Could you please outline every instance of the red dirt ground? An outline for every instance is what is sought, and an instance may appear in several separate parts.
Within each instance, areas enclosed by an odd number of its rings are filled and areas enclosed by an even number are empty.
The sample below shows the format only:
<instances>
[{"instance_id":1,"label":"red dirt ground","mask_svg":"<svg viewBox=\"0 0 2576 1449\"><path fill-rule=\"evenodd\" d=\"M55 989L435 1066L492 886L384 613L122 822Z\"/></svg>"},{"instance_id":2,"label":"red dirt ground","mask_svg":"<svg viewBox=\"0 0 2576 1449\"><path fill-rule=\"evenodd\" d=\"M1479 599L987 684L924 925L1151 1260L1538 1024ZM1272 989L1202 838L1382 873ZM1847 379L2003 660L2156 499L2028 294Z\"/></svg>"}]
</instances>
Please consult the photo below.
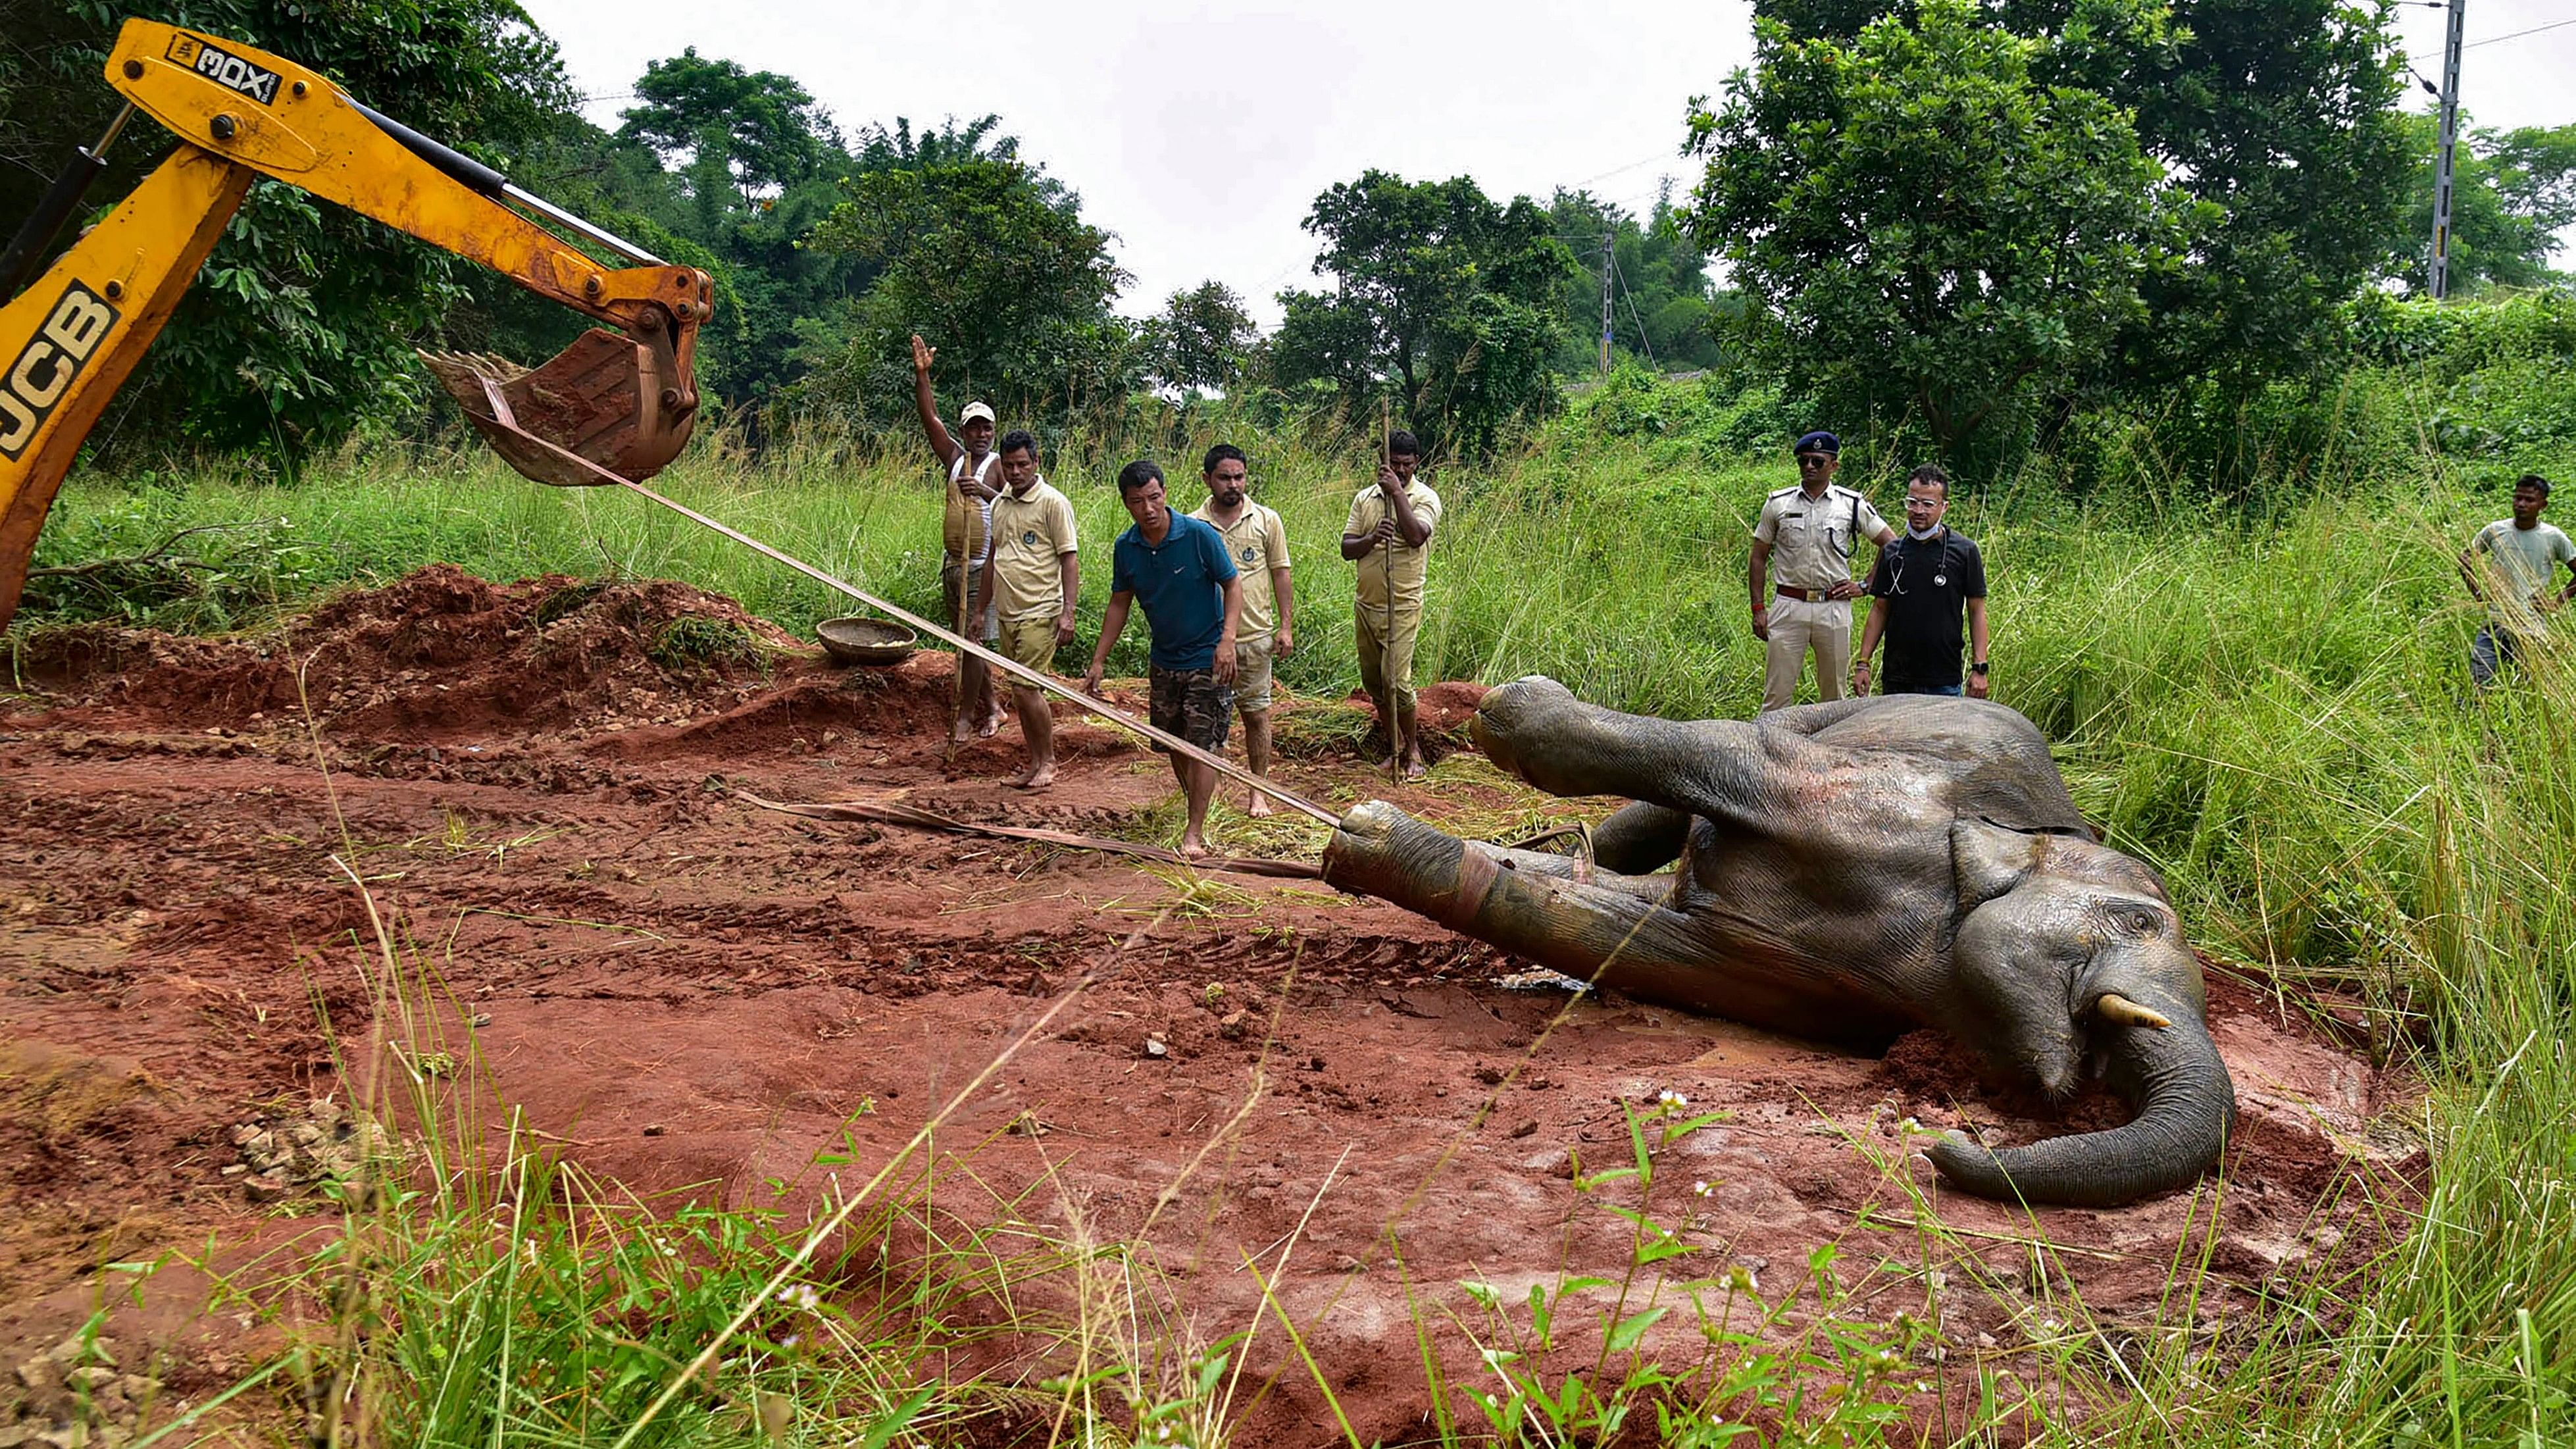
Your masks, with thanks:
<instances>
[{"instance_id":1,"label":"red dirt ground","mask_svg":"<svg viewBox=\"0 0 2576 1449\"><path fill-rule=\"evenodd\" d=\"M273 1242L280 1209L246 1201L230 1129L285 1104L345 1093L315 1003L346 1039L366 1016L367 903L331 858L349 842L377 903L460 1003L440 1031L575 1162L636 1187L755 1202L773 1176L811 1183L846 1123L868 1171L1071 987L1092 983L944 1129L940 1149L972 1158L940 1206L990 1221L1023 1189L1030 1222L1148 1240L1160 1290L1201 1342L1252 1323L1255 1253L1364 1437L1404 1437L1425 1407L1412 1310L1387 1246L1392 1228L1452 1367L1473 1368L1459 1278L1485 1278L1514 1299L1560 1272L1621 1275L1626 1228L1574 1192L1568 1152L1595 1169L1626 1159L1621 1109L1671 1090L1731 1118L1678 1143L1661 1160L1651 1212L1695 1244L1678 1277L1752 1268L1764 1299L1807 1292L1810 1253L1836 1243L1854 1317L1935 1316L1957 1352L2021 1372L2074 1291L2117 1341L2184 1321L2162 1298L2173 1264L2210 1263L2195 1332L2244 1318L2280 1280L2350 1264L2422 1158L2374 1122L2406 1094L2294 1001L2216 974L2213 1026L2241 1092L2239 1144L2208 1189L2116 1211L2017 1212L1933 1188L1902 1133L1975 1119L2018 1141L2068 1129L2067 1117L1979 1089L1945 1041L1924 1033L1873 1061L1650 1005L1499 985L1523 965L1384 904L1249 876L1197 888L1110 856L783 817L731 799L716 776L783 801L893 796L956 816L1118 834L1171 793L1168 769L1109 728L1066 721L1063 782L1038 798L1008 790L1017 730L943 760L947 657L922 654L894 671L831 671L807 653L673 673L647 651L671 619L696 613L787 644L731 603L676 585L491 584L436 567L254 637L209 642L104 628L42 633L19 653L21 696L0 700L0 1267L0 1366L54 1343L93 1301L92 1269L211 1233ZM1315 1443L1339 1437L1274 1324L1252 1355L1279 1383L1253 1410L1244 1442ZM1430 818L1491 821L1534 803L1469 754L1393 798ZM146 1328L182 1350L173 1384L214 1384L248 1352L243 1325ZM1337 806L1390 789L1382 772L1330 750L1282 766L1292 787ZM1426 692L1434 723L1454 727L1475 705L1474 685ZM1912 1225L1911 1181L1957 1238L1931 1247ZM1648 1342L1685 1357L1700 1343L1684 1312ZM2117 1104L2086 1100L2074 1125L2113 1120ZM1266 853L1229 817L1231 849ZM1170 1207L1154 1204L1205 1153Z\"/></svg>"}]
</instances>

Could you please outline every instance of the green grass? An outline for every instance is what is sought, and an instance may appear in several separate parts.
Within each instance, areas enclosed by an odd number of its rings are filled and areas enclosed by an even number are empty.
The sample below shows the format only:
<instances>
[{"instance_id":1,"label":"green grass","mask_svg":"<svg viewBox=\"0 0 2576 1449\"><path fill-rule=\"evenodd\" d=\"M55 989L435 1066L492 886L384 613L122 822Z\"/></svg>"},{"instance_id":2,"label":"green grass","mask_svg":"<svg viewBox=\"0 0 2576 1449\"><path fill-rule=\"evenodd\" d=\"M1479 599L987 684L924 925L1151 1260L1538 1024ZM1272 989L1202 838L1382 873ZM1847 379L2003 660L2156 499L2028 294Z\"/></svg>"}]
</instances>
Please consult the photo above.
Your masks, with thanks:
<instances>
[{"instance_id":1,"label":"green grass","mask_svg":"<svg viewBox=\"0 0 2576 1449\"><path fill-rule=\"evenodd\" d=\"M2071 1300L2046 1344L2050 1392L1991 1390L1986 1417L1948 1433L2116 1443L2554 1444L2576 1437L2576 1067L2567 1048L2576 971L2576 686L2565 618L2529 680L2480 698L2467 688L2464 656L2477 616L2452 575L2451 554L2502 503L2430 456L2371 467L2301 463L2315 492L2252 523L2158 494L2078 507L2034 475L1969 496L1952 521L1984 541L1993 588L1997 693L2050 734L2078 800L2118 844L2162 868L2198 939L2283 987L2329 987L2365 1002L2378 1040L2424 1073L2430 1098L2391 1129L2420 1137L2434 1163L2425 1201L2375 1187L2399 1233L2384 1253L2345 1253L2212 1339L2186 1330L2200 1271L2189 1243L2175 1266L2175 1328L2097 1323ZM1598 703L1675 716L1747 715L1759 696L1759 649L1742 622L1744 532L1763 493L1786 480L1777 460L1677 461L1654 443L1560 430L1548 445L1484 473L1446 472L1420 669L1433 678L1551 673ZM72 480L41 543L40 563L137 553L182 526L285 520L206 539L191 579L50 596L54 617L111 616L193 627L250 627L273 605L444 559L495 579L547 572L681 577L797 630L845 606L822 589L626 495L542 489L470 456L352 461L284 489L225 480ZM613 1204L595 1184L540 1195L560 1220L499 1222L493 1183L460 1170L369 1251L369 1270L413 1295L405 1316L482 1353L456 1382L456 1429L419 1442L587 1442L641 1412L597 1383L631 1368L655 1392L785 1260L784 1237L757 1215L710 1220ZM936 600L938 497L917 459L840 461L791 450L762 466L694 460L657 487L915 610ZM1300 582L1299 650L1281 674L1302 694L1351 688L1350 574L1332 546L1357 473L1313 452L1255 447L1258 493L1286 516ZM856 1441L921 1384L941 1298L916 1298L912 1317L869 1317L826 1364L770 1355L770 1320L722 1349L744 1390L851 1408L827 1422ZM1028 1328L1053 1334L1205 1441L1221 1433L1223 1403L1199 1376L1226 1348L1178 1341L1165 1318L1101 1319L1089 1287L1047 1300L1082 1310L1059 1323L1012 1297ZM740 1272L639 1286L643 1349L530 1338L531 1325L582 1313L656 1233L717 1233L690 1251ZM1113 1245L977 1241L937 1267L938 1293L1003 1294L1021 1276L1095 1273ZM1082 628L1095 629L1120 512L1102 459L1049 469L1074 500L1086 541ZM1596 1430L1620 1393L1632 1425L1684 1401L1633 1363L1576 1407ZM562 1387L476 1408L502 1340ZM1769 1422L1868 1433L1873 1399L1772 1408ZM1505 1374L1508 1443L1564 1442ZM1818 1342L1779 1360L1780 1386L1843 1372L1837 1344ZM1095 1390L1067 1380L1047 1403L1075 1406L1065 1438L1109 1422ZM427 1252L458 1267L475 1291L447 1291L393 1271ZM435 1381L395 1335L365 1341L419 1393ZM1481 1405L1450 1393L1442 1420L1460 1437L1492 1430ZM1496 1303L1478 1333L1545 1336L1522 1308ZM1691 1382L1713 1392L1759 1355L1740 1342ZM1967 1259L1923 1213L1927 1261ZM983 1412L945 1385L916 1414ZM532 1244L551 1286L511 1275ZM1849 1347L1866 1354L1899 1330L1880 1325ZM514 1151L512 1172L551 1170Z\"/></svg>"}]
</instances>

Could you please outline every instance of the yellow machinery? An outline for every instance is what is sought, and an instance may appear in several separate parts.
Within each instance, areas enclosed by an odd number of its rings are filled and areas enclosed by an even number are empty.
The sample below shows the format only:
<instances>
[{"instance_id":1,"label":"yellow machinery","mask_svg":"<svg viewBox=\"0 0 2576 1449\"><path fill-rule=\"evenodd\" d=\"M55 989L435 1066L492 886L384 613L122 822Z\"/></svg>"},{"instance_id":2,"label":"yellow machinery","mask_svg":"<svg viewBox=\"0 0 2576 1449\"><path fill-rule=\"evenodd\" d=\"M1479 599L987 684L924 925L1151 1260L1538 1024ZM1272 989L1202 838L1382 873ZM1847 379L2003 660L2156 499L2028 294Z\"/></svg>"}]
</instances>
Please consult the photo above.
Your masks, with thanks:
<instances>
[{"instance_id":1,"label":"yellow machinery","mask_svg":"<svg viewBox=\"0 0 2576 1449\"><path fill-rule=\"evenodd\" d=\"M582 486L604 481L556 448L631 480L651 476L681 451L695 422L694 338L713 301L707 274L667 263L515 187L497 172L364 106L318 74L248 46L137 18L124 23L105 76L130 102L98 146L80 154L0 258L0 391L0 629L15 613L38 532L81 443L169 317L256 178L265 175L340 204L502 273L528 289L618 329L595 328L534 372L486 357L424 357L434 373L511 465L538 482ZM22 292L17 285L53 242L121 126L138 109L181 138L175 151ZM603 267L559 231L633 265Z\"/></svg>"}]
</instances>

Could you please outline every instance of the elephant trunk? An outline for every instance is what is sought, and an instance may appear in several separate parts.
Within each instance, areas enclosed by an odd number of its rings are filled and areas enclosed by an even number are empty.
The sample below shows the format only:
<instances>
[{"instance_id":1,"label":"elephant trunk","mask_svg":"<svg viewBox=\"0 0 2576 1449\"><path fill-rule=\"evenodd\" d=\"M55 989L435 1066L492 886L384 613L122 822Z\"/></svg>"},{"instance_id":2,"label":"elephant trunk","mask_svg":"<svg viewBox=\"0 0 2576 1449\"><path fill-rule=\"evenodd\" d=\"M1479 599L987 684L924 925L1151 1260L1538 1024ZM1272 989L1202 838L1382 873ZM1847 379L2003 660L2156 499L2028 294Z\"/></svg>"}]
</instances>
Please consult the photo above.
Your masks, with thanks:
<instances>
[{"instance_id":1,"label":"elephant trunk","mask_svg":"<svg viewBox=\"0 0 2576 1449\"><path fill-rule=\"evenodd\" d=\"M1926 1153L1944 1177L1969 1193L2045 1206L2112 1207L2190 1183L2217 1161L2234 1118L2235 1100L2231 1080L2198 1011L2168 1000L2145 1002L2172 1021L2170 1026L2110 1025L2109 1083L2136 1112L2130 1123L2103 1131L2057 1138L2022 1147L1991 1150L1954 1131L1930 1145Z\"/></svg>"}]
</instances>

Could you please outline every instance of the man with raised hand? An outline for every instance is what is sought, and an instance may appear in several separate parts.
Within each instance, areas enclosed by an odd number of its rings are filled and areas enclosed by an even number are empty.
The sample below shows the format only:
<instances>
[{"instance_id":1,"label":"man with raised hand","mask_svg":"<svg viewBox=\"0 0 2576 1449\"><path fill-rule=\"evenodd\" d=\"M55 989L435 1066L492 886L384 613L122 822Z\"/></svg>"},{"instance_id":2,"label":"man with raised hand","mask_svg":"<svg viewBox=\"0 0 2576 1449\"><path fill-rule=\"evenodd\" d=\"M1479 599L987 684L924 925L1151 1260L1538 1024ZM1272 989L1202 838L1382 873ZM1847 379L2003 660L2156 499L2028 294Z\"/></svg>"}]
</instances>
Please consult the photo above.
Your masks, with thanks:
<instances>
[{"instance_id":1,"label":"man with raised hand","mask_svg":"<svg viewBox=\"0 0 2576 1449\"><path fill-rule=\"evenodd\" d=\"M1355 636L1361 680L1407 778L1420 779L1427 773L1418 728L1412 665L1424 609L1428 546L1443 508L1437 493L1416 478L1420 460L1419 441L1408 430L1394 430L1387 437L1387 457L1374 483L1354 497L1341 540L1341 557L1357 564Z\"/></svg>"},{"instance_id":2,"label":"man with raised hand","mask_svg":"<svg viewBox=\"0 0 2576 1449\"><path fill-rule=\"evenodd\" d=\"M974 613L997 620L999 652L1027 669L1047 671L1059 647L1074 640L1079 577L1076 519L1068 499L1042 478L1035 437L1023 429L1004 435L997 450L1003 487L991 506L992 545ZM1029 766L1016 785L1034 791L1051 785L1055 767L1051 709L1041 689L1014 679L1012 689L1029 755Z\"/></svg>"},{"instance_id":3,"label":"man with raised hand","mask_svg":"<svg viewBox=\"0 0 2576 1449\"><path fill-rule=\"evenodd\" d=\"M2552 489L2549 480L2535 473L2518 478L2512 494L2512 517L2487 524L2458 559L2460 571L2472 595L2488 605L2489 618L2474 640L2470 662L2473 681L2481 689L2490 688L2505 668L2519 666L2523 653L2546 633L2542 610L2576 598L2576 547L2565 532L2539 521ZM2561 564L2570 569L2570 583L2553 593L2553 579Z\"/></svg>"},{"instance_id":4,"label":"man with raised hand","mask_svg":"<svg viewBox=\"0 0 2576 1449\"><path fill-rule=\"evenodd\" d=\"M1858 539L1867 538L1883 548L1895 534L1864 496L1831 482L1838 465L1839 440L1832 432L1816 431L1801 436L1792 447L1802 481L1768 496L1757 524L1748 564L1752 633L1767 645L1763 713L1789 706L1810 652L1814 653L1819 700L1842 699L1850 651L1851 599L1863 592L1851 575ZM1779 559L1775 599L1769 573L1775 551Z\"/></svg>"},{"instance_id":5,"label":"man with raised hand","mask_svg":"<svg viewBox=\"0 0 2576 1449\"><path fill-rule=\"evenodd\" d=\"M968 638L992 642L998 638L997 622L986 616L967 617L965 610L989 561L991 508L999 490L993 482L995 414L987 403L971 400L963 409L956 436L952 436L937 412L930 376L935 351L918 334L911 336L917 412L926 437L946 471L947 504L943 532L944 555L941 572L944 611L941 623ZM955 740L995 734L1002 716L987 664L972 655L960 655L959 710L951 728Z\"/></svg>"},{"instance_id":6,"label":"man with raised hand","mask_svg":"<svg viewBox=\"0 0 2576 1449\"><path fill-rule=\"evenodd\" d=\"M1212 754L1222 749L1230 722L1242 596L1237 570L1212 526L1169 509L1160 466L1141 458L1125 466L1117 477L1121 500L1133 522L1113 549L1113 590L1082 692L1096 696L1107 659L1135 602L1142 601L1152 642L1149 654L1150 722L1158 729ZM1185 794L1187 813L1181 853L1194 858L1207 853L1203 829L1217 774L1212 767L1174 752L1171 764Z\"/></svg>"},{"instance_id":7,"label":"man with raised hand","mask_svg":"<svg viewBox=\"0 0 2576 1449\"><path fill-rule=\"evenodd\" d=\"M1293 650L1293 598L1290 557L1284 527L1276 511L1248 498L1248 463L1243 451L1221 442L1207 452L1202 467L1208 500L1191 515L1216 529L1238 571L1243 602L1240 633L1236 645L1235 703L1243 720L1247 761L1253 774L1267 778L1271 752L1271 716L1274 658L1286 658ZM1252 789L1247 813L1257 817L1273 813L1266 793Z\"/></svg>"},{"instance_id":8,"label":"man with raised hand","mask_svg":"<svg viewBox=\"0 0 2576 1449\"><path fill-rule=\"evenodd\" d=\"M1944 524L1948 498L1948 477L1940 467L1926 464L1909 475L1905 504L1906 536L1881 549L1867 589L1872 601L1851 669L1852 696L1865 698L1870 692L1870 659L1882 636L1888 649L1882 691L1987 698L1990 690L1989 641L1985 572L1977 543ZM1964 677L1960 666L1963 628L1971 661Z\"/></svg>"}]
</instances>

